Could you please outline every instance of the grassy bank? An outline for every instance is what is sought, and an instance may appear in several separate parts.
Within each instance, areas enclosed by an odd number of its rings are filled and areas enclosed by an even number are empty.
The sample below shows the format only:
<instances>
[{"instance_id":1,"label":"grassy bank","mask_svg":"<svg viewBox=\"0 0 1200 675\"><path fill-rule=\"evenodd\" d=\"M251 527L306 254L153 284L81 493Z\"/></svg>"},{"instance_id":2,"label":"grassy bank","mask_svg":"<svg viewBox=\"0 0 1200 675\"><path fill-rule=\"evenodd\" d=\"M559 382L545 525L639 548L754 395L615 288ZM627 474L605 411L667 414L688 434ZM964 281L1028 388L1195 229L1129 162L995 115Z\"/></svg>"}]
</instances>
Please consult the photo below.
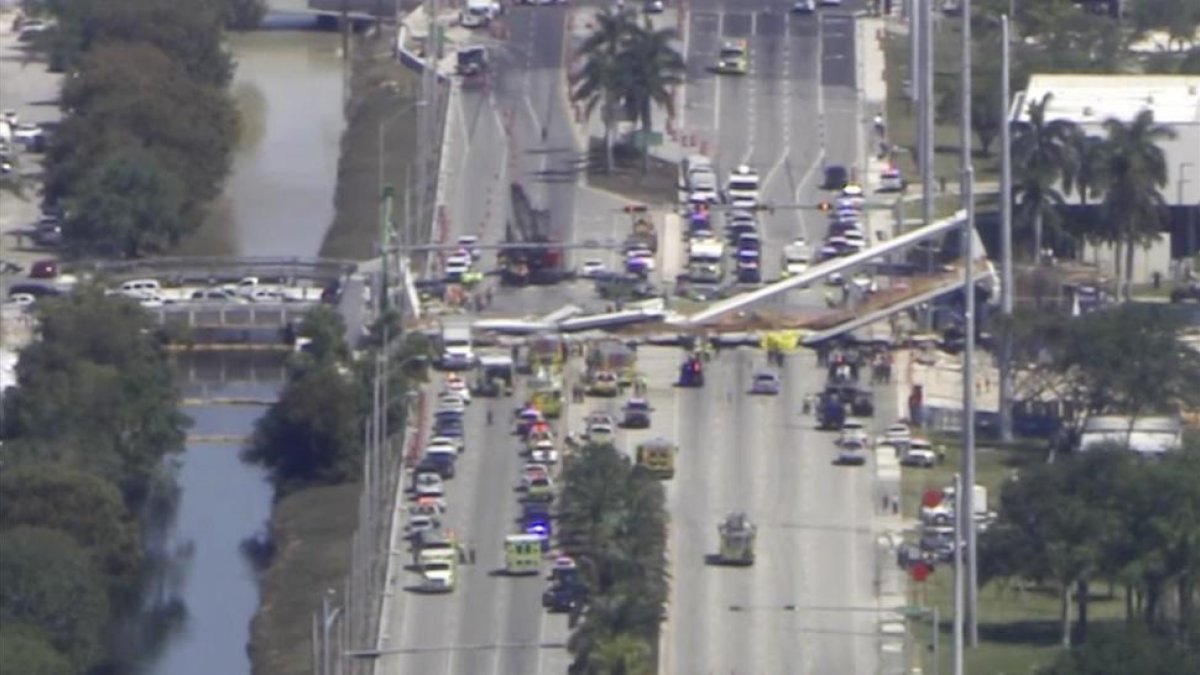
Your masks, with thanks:
<instances>
[{"instance_id":1,"label":"grassy bank","mask_svg":"<svg viewBox=\"0 0 1200 675\"><path fill-rule=\"evenodd\" d=\"M623 196L634 202L655 206L674 204L677 198L677 168L673 163L651 156L648 172L643 172L642 156L631 148L621 146L614 149L615 165L612 174L606 171L606 160L602 141L593 138L590 149L587 170L587 181L589 186Z\"/></svg>"},{"instance_id":2,"label":"grassy bank","mask_svg":"<svg viewBox=\"0 0 1200 675\"><path fill-rule=\"evenodd\" d=\"M917 107L909 98L909 84L911 80L909 35L888 32L884 44L886 63L885 74L888 90L886 109L889 137L896 150L895 161L911 183L918 182L920 174L915 161L917 145ZM934 129L935 140L934 181L944 178L949 189L959 183L961 142L957 123L941 123L935 119ZM934 57L935 79L935 96L938 96L936 84L940 80L959 77L961 70L961 48L957 28L944 26L937 34ZM994 152L988 156L981 155L979 139L973 136L976 181L987 182L998 180L998 155Z\"/></svg>"},{"instance_id":3,"label":"grassy bank","mask_svg":"<svg viewBox=\"0 0 1200 675\"><path fill-rule=\"evenodd\" d=\"M1023 586L993 582L979 590L979 648L966 652L965 665L967 671L994 675L1028 673L1051 662L1059 652L1059 610L1057 589L1052 587ZM1045 458L1045 442L1029 440L1006 446L981 444L977 454L976 481L987 488L989 510L997 510L1002 486L1024 468L1043 462ZM954 473L960 469L961 447L956 436L934 437L930 439L946 451L946 462L931 469L903 469L902 498L907 517L917 518L922 494L928 488L938 489L952 484ZM941 672L952 672L953 571L950 565L941 565L925 584L912 584L911 603L938 607L941 619L940 648ZM1095 589L1098 596L1088 606L1092 621L1119 620L1124 610L1123 599L1105 596L1102 589ZM919 643L931 644L931 628L923 624L915 633ZM925 672L932 672L931 654L927 654Z\"/></svg>"},{"instance_id":4,"label":"grassy bank","mask_svg":"<svg viewBox=\"0 0 1200 675\"><path fill-rule=\"evenodd\" d=\"M346 109L346 128L342 139L335 197L335 218L323 241L320 254L323 258L368 259L378 255L381 170L383 183L397 187L398 194L402 194L408 168L417 151L417 107L413 104L420 97L420 77L392 58L391 42L368 40L357 45L351 80L351 91ZM403 216L403 201L398 199L394 207L394 222L401 224Z\"/></svg>"},{"instance_id":5,"label":"grassy bank","mask_svg":"<svg viewBox=\"0 0 1200 675\"><path fill-rule=\"evenodd\" d=\"M307 489L292 494L275 504L271 519L271 529L276 547L276 556L261 580L261 605L252 623L252 671L258 675L308 675L312 672L311 639L312 612L319 606L321 592L329 588L340 589L349 571L351 542L356 525L359 487L356 483Z\"/></svg>"}]
</instances>

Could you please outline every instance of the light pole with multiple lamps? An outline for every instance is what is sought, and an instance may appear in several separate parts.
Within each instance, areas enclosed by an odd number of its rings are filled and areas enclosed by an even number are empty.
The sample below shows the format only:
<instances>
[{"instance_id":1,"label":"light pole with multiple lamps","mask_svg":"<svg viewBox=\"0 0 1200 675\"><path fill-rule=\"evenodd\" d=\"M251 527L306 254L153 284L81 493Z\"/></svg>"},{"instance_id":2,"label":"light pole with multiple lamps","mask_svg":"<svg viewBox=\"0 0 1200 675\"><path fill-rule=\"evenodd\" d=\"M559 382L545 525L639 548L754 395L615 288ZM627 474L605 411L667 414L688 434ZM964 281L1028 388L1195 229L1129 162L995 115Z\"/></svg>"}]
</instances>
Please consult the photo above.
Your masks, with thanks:
<instances>
[{"instance_id":1,"label":"light pole with multiple lamps","mask_svg":"<svg viewBox=\"0 0 1200 675\"><path fill-rule=\"evenodd\" d=\"M392 237L394 226L392 219L395 191L394 187L385 183L386 169L386 131L391 124L404 117L415 108L424 108L428 102L424 99L419 99L402 107L380 122L378 126L378 176L380 207L380 224L379 243L381 255L380 309L381 315L390 308L389 253L392 247ZM405 188L406 202L411 186L406 184ZM411 228L412 224L406 221L405 228ZM401 240L407 240L402 235ZM405 213L406 220L409 214Z\"/></svg>"}]
</instances>

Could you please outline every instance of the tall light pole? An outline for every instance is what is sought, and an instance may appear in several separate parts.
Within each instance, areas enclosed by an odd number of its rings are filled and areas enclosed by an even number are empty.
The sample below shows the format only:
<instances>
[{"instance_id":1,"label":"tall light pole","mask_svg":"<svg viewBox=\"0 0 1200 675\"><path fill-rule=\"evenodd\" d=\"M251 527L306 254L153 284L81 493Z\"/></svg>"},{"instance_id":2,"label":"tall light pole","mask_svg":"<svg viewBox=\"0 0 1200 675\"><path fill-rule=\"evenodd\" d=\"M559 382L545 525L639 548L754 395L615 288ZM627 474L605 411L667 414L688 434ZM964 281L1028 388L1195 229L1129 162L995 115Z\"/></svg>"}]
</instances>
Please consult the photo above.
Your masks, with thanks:
<instances>
[{"instance_id":1,"label":"tall light pole","mask_svg":"<svg viewBox=\"0 0 1200 675\"><path fill-rule=\"evenodd\" d=\"M975 233L974 174L972 159L971 98L972 71L971 0L962 0L962 67L960 117L962 182L962 203L967 215L963 228L965 310L964 314L965 332L964 364L962 369L963 383L963 453L962 457L963 489L957 496L956 515L966 533L965 615L968 646L974 647L978 644L977 623L977 563L973 495L975 483L975 370L976 293L974 275L974 237ZM956 548L960 548L960 542L956 542Z\"/></svg>"},{"instance_id":2,"label":"tall light pole","mask_svg":"<svg viewBox=\"0 0 1200 675\"><path fill-rule=\"evenodd\" d=\"M954 584L953 599L954 607L953 630L953 675L964 675L964 589L962 531L963 520L960 516L963 509L963 481L958 473L954 475L955 498L956 502L955 507L956 514L954 528L954 537L955 543L953 560L954 564Z\"/></svg>"},{"instance_id":3,"label":"tall light pole","mask_svg":"<svg viewBox=\"0 0 1200 675\"><path fill-rule=\"evenodd\" d=\"M919 105L920 145L919 152L922 187L922 223L927 226L933 221L934 145L933 117L934 105L934 75L932 66L934 47L932 0L915 0L919 5L920 18L919 37L920 42L919 87Z\"/></svg>"},{"instance_id":4,"label":"tall light pole","mask_svg":"<svg viewBox=\"0 0 1200 675\"><path fill-rule=\"evenodd\" d=\"M1197 225L1195 219L1196 213L1200 208L1200 204L1189 206L1185 204L1184 185L1190 183L1189 179L1185 177L1186 169L1195 168L1196 164L1192 162L1181 162L1178 167L1177 188L1177 197L1178 207L1184 209L1187 216L1186 229L1187 227L1187 236L1186 241L1188 256L1193 256L1197 254L1196 247Z\"/></svg>"},{"instance_id":5,"label":"tall light pole","mask_svg":"<svg viewBox=\"0 0 1200 675\"><path fill-rule=\"evenodd\" d=\"M423 98L405 105L380 122L378 126L378 178L380 206L380 225L379 242L381 253L381 284L379 305L381 315L390 308L389 252L392 247L392 233L394 229L393 210L395 190L393 186L386 184L386 134L388 127L399 119L406 116L414 107L419 108L425 107L428 99ZM412 226L409 222L405 226Z\"/></svg>"},{"instance_id":6,"label":"tall light pole","mask_svg":"<svg viewBox=\"0 0 1200 675\"><path fill-rule=\"evenodd\" d=\"M1012 370L1013 346L1012 324L1014 301L1012 246L1012 178L1011 155L1011 125L1009 120L1010 92L1010 37L1009 15L1001 16L1001 111L1001 181L1000 192L1001 226L1001 297L1004 326L1002 337L999 370L999 408L1001 440L1006 443L1013 441L1012 399L1013 395L1013 374Z\"/></svg>"}]
</instances>

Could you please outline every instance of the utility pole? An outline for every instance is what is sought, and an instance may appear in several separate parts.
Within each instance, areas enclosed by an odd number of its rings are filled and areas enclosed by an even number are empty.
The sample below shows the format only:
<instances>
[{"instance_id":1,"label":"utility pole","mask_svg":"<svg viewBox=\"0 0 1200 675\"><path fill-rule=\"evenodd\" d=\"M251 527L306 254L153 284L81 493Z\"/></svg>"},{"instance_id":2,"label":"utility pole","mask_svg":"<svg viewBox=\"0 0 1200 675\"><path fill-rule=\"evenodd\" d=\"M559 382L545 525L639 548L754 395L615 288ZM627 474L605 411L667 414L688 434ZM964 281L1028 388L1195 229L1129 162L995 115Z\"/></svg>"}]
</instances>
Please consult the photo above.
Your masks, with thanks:
<instances>
[{"instance_id":1,"label":"utility pole","mask_svg":"<svg viewBox=\"0 0 1200 675\"><path fill-rule=\"evenodd\" d=\"M964 658L964 589L962 531L963 482L959 474L955 474L954 478L955 496L955 508L956 514L954 528L955 545L954 550L954 589L953 596L954 608L953 631L953 675L963 675Z\"/></svg>"},{"instance_id":2,"label":"utility pole","mask_svg":"<svg viewBox=\"0 0 1200 675\"><path fill-rule=\"evenodd\" d=\"M391 186L383 186L380 192L380 231L379 235L381 250L381 276L379 306L379 311L381 316L385 315L390 307L390 300L391 288L389 276L389 251L392 245L391 237L394 190Z\"/></svg>"},{"instance_id":3,"label":"utility pole","mask_svg":"<svg viewBox=\"0 0 1200 675\"><path fill-rule=\"evenodd\" d=\"M1001 297L1004 326L1002 337L999 376L999 408L1001 440L1007 443L1013 441L1013 421L1012 414L1013 382L1012 378L1013 338L1012 326L1015 288L1013 283L1012 236L1012 178L1011 155L1011 125L1009 119L1010 93L1010 36L1009 15L1001 16L1002 63L1001 68L1001 116L1002 124L1000 133L1001 153L1001 185L1000 189L1001 227Z\"/></svg>"},{"instance_id":4,"label":"utility pole","mask_svg":"<svg viewBox=\"0 0 1200 675\"><path fill-rule=\"evenodd\" d=\"M976 295L974 267L975 206L973 193L974 185L974 172L972 160L971 97L972 71L971 0L962 0L962 63L960 132L961 136L962 198L967 217L963 227L965 315L965 332L964 364L962 369L963 383L963 449L962 466L964 490L958 493L956 511L966 535L966 615L967 642L972 648L978 644L977 623L977 563L973 495L975 483L975 372ZM962 546L956 540L956 549Z\"/></svg>"},{"instance_id":5,"label":"utility pole","mask_svg":"<svg viewBox=\"0 0 1200 675\"><path fill-rule=\"evenodd\" d=\"M928 226L933 220L934 148L933 116L934 106L934 78L932 69L934 44L932 8L933 0L913 0L919 4L919 31L920 48L919 71L920 75L918 100L919 106L920 146L919 152L922 187L922 224Z\"/></svg>"}]
</instances>

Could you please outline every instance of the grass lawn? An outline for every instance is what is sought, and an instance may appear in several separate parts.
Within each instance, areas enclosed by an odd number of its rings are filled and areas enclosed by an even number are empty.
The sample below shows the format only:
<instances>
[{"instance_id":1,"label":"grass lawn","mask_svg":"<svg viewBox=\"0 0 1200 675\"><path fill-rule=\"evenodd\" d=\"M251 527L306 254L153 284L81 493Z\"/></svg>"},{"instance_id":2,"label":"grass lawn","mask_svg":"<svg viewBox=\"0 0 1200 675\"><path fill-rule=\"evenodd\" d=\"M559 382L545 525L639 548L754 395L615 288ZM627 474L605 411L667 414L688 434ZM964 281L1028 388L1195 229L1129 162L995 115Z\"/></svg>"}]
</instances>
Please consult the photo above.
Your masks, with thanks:
<instances>
[{"instance_id":1,"label":"grass lawn","mask_svg":"<svg viewBox=\"0 0 1200 675\"><path fill-rule=\"evenodd\" d=\"M351 541L357 522L359 487L356 483L308 489L292 494L275 504L271 520L276 552L274 560L262 577L260 607L252 622L251 653L253 672L262 675L307 675L312 672L311 639L312 612L318 608L322 589L341 588L349 569Z\"/></svg>"},{"instance_id":2,"label":"grass lawn","mask_svg":"<svg viewBox=\"0 0 1200 675\"><path fill-rule=\"evenodd\" d=\"M1059 651L1059 603L1056 588L1018 587L997 582L982 587L979 592L979 648L967 652L965 659L966 671L996 675L1034 672L1054 659ZM976 467L977 482L987 488L989 510L997 510L1002 485L1022 468L1042 462L1045 456L1044 441L1021 440L1007 447L985 442L979 444ZM922 494L926 489L949 486L960 466L961 446L957 437L933 435L930 440L946 451L946 462L931 469L904 469L902 477L902 501L907 517L916 518ZM953 570L949 565L940 566L924 585L912 584L912 603L939 607L942 631L940 635L941 672L952 672ZM1097 587L1092 589L1096 595L1089 606L1090 618L1098 622L1123 618L1124 604L1122 597L1107 598L1105 587ZM927 623L916 630L917 640L931 644L931 633ZM930 663L923 672L934 672Z\"/></svg>"},{"instance_id":3,"label":"grass lawn","mask_svg":"<svg viewBox=\"0 0 1200 675\"><path fill-rule=\"evenodd\" d=\"M587 181L590 186L624 196L632 201L652 206L674 204L677 198L677 165L652 156L648 172L643 172L642 156L627 148L615 147L615 167L611 174L605 171L605 159L602 141L593 138L587 168Z\"/></svg>"},{"instance_id":4,"label":"grass lawn","mask_svg":"<svg viewBox=\"0 0 1200 675\"><path fill-rule=\"evenodd\" d=\"M889 32L884 42L886 63L885 74L888 90L886 109L889 136L896 149L895 161L910 183L918 182L920 174L914 159L917 140L917 107L908 97L908 84L911 80L909 36ZM934 180L944 177L948 188L956 187L960 174L960 134L956 120L953 124L940 123L935 119L935 147ZM944 25L937 37L935 48L935 96L937 96L937 80L960 77L960 49L957 29ZM987 182L998 180L998 155L994 152L988 156L981 155L978 137L973 137L976 177L976 181Z\"/></svg>"},{"instance_id":5,"label":"grass lawn","mask_svg":"<svg viewBox=\"0 0 1200 675\"><path fill-rule=\"evenodd\" d=\"M403 194L407 168L417 153L417 109L414 105L405 114L397 114L419 96L419 76L391 58L390 45L360 44L351 84L351 100L347 107L347 125L342 137L335 198L335 218L320 248L320 257L340 259L368 259L376 255L379 237L380 171L379 141L380 123L385 124L385 183L396 186L398 194ZM393 214L403 214L403 201L398 199L393 206Z\"/></svg>"}]
</instances>

